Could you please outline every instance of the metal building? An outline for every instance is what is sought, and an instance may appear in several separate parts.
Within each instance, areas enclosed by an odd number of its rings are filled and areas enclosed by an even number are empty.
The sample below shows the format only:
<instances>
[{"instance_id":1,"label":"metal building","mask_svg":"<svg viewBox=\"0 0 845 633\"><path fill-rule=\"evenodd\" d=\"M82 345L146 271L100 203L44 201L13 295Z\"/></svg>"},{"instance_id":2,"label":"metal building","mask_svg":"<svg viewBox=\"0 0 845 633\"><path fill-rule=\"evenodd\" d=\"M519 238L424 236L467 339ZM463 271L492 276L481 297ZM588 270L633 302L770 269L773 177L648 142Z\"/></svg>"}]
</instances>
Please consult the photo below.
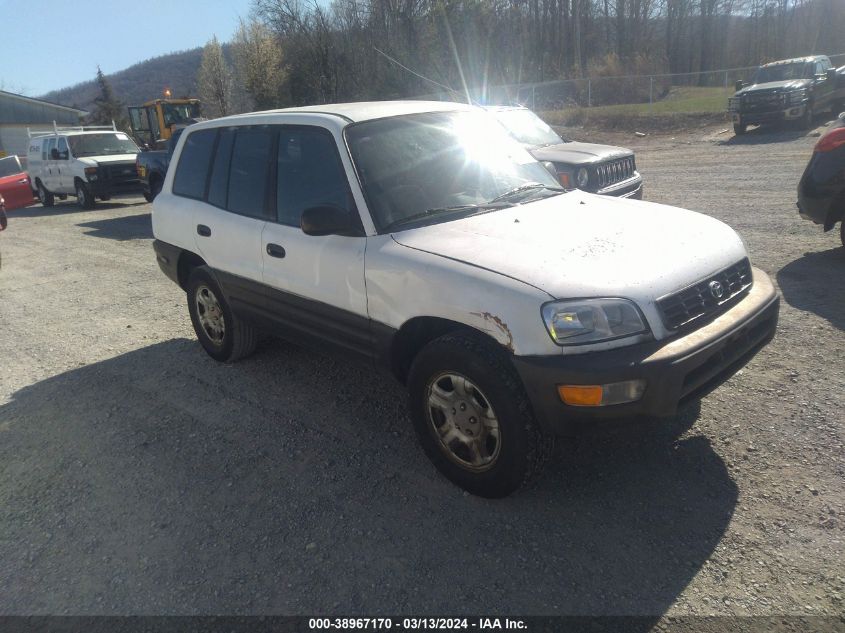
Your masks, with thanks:
<instances>
[{"instance_id":1,"label":"metal building","mask_svg":"<svg viewBox=\"0 0 845 633\"><path fill-rule=\"evenodd\" d=\"M27 153L28 145L27 127L40 130L51 127L54 121L59 125L68 126L75 126L80 125L80 119L88 113L86 111L12 93L0 91L0 156L16 154L25 158Z\"/></svg>"}]
</instances>

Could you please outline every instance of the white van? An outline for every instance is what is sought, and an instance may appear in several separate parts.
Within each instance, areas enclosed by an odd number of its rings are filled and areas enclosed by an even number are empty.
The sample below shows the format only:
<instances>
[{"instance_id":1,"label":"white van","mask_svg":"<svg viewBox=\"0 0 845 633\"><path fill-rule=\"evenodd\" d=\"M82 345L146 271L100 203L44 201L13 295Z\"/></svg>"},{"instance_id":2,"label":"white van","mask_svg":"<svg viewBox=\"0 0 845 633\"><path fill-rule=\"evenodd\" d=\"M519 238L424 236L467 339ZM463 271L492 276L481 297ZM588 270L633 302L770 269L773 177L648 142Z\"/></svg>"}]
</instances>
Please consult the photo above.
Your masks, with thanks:
<instances>
[{"instance_id":1,"label":"white van","mask_svg":"<svg viewBox=\"0 0 845 633\"><path fill-rule=\"evenodd\" d=\"M139 149L129 136L113 127L91 127L61 128L55 127L49 132L29 132L28 166L31 182L42 204L46 207L53 206L56 196L63 200L69 195L76 196L80 206L86 209L92 209L97 198L105 201L114 197L137 196L142 195L142 185L137 173L135 162Z\"/></svg>"}]
</instances>

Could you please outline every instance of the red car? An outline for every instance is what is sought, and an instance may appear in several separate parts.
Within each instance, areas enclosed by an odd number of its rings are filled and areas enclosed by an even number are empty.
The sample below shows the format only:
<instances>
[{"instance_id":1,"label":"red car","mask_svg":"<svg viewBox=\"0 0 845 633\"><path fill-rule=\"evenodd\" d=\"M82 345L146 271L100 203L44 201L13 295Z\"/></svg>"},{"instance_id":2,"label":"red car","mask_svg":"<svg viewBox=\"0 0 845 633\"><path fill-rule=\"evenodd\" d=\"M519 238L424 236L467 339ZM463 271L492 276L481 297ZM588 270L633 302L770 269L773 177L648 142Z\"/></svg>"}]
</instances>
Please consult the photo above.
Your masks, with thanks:
<instances>
[{"instance_id":1,"label":"red car","mask_svg":"<svg viewBox=\"0 0 845 633\"><path fill-rule=\"evenodd\" d=\"M29 176L22 168L19 158L14 155L0 159L0 197L4 198L7 211L32 205L35 202Z\"/></svg>"}]
</instances>

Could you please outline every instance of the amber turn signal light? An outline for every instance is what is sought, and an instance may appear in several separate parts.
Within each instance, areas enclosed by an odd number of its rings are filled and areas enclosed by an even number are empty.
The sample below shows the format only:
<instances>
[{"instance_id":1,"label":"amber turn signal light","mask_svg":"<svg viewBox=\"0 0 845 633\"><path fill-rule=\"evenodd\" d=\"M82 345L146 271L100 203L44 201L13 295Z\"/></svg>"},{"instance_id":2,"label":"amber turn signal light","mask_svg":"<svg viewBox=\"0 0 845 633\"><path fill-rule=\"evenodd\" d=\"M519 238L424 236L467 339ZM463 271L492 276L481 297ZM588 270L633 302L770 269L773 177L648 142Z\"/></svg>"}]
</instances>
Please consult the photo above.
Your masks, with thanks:
<instances>
[{"instance_id":1,"label":"amber turn signal light","mask_svg":"<svg viewBox=\"0 0 845 633\"><path fill-rule=\"evenodd\" d=\"M558 388L559 395L563 402L569 405L576 406L600 406L602 403L603 389L601 385L560 385Z\"/></svg>"}]
</instances>

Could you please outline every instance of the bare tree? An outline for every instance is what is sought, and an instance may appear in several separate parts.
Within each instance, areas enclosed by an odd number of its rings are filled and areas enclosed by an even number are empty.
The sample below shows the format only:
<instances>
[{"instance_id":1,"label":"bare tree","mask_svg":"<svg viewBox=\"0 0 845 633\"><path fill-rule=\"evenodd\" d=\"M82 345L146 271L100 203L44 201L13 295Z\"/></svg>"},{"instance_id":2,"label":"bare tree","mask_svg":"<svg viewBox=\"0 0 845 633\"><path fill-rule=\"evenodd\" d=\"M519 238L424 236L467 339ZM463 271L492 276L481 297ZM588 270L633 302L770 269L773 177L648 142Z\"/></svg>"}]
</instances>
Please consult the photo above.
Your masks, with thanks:
<instances>
[{"instance_id":1,"label":"bare tree","mask_svg":"<svg viewBox=\"0 0 845 633\"><path fill-rule=\"evenodd\" d=\"M226 116L233 113L234 84L232 71L224 56L222 48L215 35L205 46L197 78L198 91L206 113L212 117Z\"/></svg>"},{"instance_id":2,"label":"bare tree","mask_svg":"<svg viewBox=\"0 0 845 633\"><path fill-rule=\"evenodd\" d=\"M285 78L285 71L282 64L282 51L279 41L265 24L253 17L247 24L241 19L232 47L237 75L252 100L252 105L255 109L262 110L278 107L280 103L281 88Z\"/></svg>"}]
</instances>

